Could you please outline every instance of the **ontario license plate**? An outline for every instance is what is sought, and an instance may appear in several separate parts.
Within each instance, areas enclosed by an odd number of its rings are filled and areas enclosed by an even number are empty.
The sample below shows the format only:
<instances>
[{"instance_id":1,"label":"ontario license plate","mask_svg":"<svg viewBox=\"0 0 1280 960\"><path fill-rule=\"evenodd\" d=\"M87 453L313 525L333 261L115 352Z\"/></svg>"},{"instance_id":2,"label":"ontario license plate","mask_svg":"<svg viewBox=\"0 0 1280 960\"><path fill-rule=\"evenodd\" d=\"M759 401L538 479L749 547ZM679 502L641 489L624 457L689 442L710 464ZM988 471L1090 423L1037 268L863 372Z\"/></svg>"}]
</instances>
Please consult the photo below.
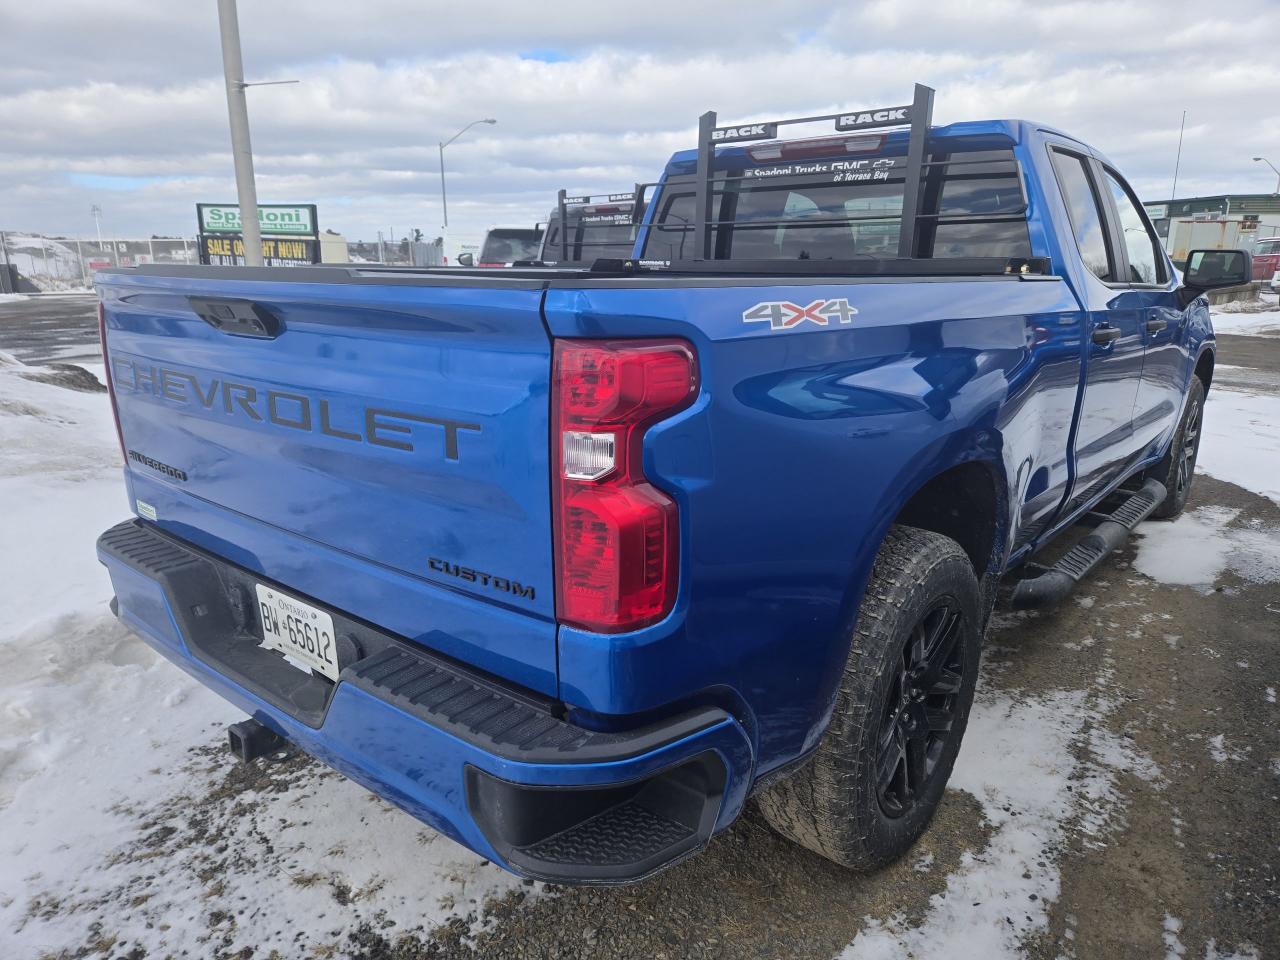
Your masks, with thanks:
<instances>
[{"instance_id":1,"label":"ontario license plate","mask_svg":"<svg viewBox=\"0 0 1280 960\"><path fill-rule=\"evenodd\" d=\"M340 670L337 658L336 643L332 618L329 614L271 587L256 583L256 589L263 639L262 646L282 652L296 665L302 665L337 682Z\"/></svg>"}]
</instances>

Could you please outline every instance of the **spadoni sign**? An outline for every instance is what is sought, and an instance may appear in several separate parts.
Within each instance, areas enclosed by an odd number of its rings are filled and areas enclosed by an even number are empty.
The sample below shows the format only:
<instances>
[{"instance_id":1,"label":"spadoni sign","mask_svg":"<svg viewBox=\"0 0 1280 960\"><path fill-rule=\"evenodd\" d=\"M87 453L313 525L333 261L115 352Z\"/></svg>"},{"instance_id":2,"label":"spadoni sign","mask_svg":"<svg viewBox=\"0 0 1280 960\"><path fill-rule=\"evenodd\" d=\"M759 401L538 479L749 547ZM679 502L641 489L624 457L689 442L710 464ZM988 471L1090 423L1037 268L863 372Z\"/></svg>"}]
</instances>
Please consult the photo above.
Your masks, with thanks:
<instances>
[{"instance_id":1,"label":"spadoni sign","mask_svg":"<svg viewBox=\"0 0 1280 960\"><path fill-rule=\"evenodd\" d=\"M264 264L268 266L295 266L320 263L320 249L315 205L259 205L258 212ZM239 207L235 205L197 203L197 216L200 229L200 263L208 265L242 265L244 252Z\"/></svg>"}]
</instances>

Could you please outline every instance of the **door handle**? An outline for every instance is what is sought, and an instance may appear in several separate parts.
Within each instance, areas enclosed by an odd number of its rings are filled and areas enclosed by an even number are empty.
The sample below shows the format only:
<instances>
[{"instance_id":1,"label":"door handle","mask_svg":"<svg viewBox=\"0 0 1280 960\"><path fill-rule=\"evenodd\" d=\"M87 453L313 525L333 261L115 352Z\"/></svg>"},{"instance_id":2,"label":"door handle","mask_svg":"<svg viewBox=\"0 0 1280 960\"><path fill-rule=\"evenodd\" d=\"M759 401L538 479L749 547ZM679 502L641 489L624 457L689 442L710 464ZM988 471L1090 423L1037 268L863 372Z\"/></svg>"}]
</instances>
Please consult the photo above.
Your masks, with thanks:
<instances>
[{"instance_id":1,"label":"door handle","mask_svg":"<svg viewBox=\"0 0 1280 960\"><path fill-rule=\"evenodd\" d=\"M1105 345L1120 339L1122 332L1118 327L1108 326L1101 326L1094 329L1092 336L1093 343L1100 345Z\"/></svg>"},{"instance_id":2,"label":"door handle","mask_svg":"<svg viewBox=\"0 0 1280 960\"><path fill-rule=\"evenodd\" d=\"M1157 318L1151 318L1146 323L1146 329L1148 333L1155 334L1167 328L1168 324L1166 320Z\"/></svg>"}]
</instances>

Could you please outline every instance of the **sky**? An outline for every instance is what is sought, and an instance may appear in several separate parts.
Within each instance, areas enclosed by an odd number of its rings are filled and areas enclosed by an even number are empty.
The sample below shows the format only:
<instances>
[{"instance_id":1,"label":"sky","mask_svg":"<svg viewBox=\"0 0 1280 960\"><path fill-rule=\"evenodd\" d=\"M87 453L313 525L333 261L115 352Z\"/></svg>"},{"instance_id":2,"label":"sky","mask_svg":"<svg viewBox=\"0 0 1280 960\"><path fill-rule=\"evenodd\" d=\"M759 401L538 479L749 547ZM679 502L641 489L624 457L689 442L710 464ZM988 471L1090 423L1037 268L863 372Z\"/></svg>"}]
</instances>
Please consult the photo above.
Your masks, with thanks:
<instances>
[{"instance_id":1,"label":"sky","mask_svg":"<svg viewBox=\"0 0 1280 960\"><path fill-rule=\"evenodd\" d=\"M1056 126L1108 153L1146 201L1170 197L1182 110L1187 113L1177 195L1275 191L1278 177L1254 156L1280 163L1280 0L1204 4L1169 0L1029 2L1025 0L745 3L740 0L651 0L646 4L560 0L427 3L395 0L240 0L246 79L302 81L248 90L259 203L317 203L320 225L363 240L382 232L439 234L442 220L438 144L474 119L495 117L497 124L475 126L445 151L450 223L456 234L545 219L557 192L612 192L658 177L671 152L693 146L698 114L714 108L723 122L763 120L907 103L915 81L936 88L935 122L1022 116ZM0 230L93 235L92 204L101 206L106 236L195 235L195 203L235 201L215 0L0 0Z\"/></svg>"}]
</instances>

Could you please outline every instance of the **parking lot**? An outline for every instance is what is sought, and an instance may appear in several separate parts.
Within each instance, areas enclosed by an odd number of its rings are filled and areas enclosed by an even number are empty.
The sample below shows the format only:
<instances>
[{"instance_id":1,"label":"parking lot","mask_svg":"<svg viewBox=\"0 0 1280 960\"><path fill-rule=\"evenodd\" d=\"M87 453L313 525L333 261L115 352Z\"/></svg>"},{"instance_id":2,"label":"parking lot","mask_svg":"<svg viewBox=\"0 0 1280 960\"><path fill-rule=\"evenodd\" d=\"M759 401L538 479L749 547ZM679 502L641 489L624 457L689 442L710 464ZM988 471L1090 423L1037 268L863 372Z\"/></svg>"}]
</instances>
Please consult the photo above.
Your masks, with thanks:
<instances>
[{"instance_id":1,"label":"parking lot","mask_svg":"<svg viewBox=\"0 0 1280 960\"><path fill-rule=\"evenodd\" d=\"M1280 947L1280 412L1280 330L1230 314L1221 326L1254 335L1221 335L1197 483L1186 513L1173 524L1151 522L1055 612L1023 615L999 608L988 638L973 716L942 812L907 860L873 876L853 875L776 837L752 810L703 854L637 886L613 889L559 888L519 881L305 757L289 752L247 768L234 764L224 750L224 729L237 713L131 636L109 613L110 585L92 555L96 534L127 513L107 398L48 364L75 363L101 377L92 298L40 297L0 305L0 498L22 506L0 532L0 576L10 610L0 634L0 940L4 957L721 957L1138 957L1185 958L1272 957Z\"/></svg>"}]
</instances>

